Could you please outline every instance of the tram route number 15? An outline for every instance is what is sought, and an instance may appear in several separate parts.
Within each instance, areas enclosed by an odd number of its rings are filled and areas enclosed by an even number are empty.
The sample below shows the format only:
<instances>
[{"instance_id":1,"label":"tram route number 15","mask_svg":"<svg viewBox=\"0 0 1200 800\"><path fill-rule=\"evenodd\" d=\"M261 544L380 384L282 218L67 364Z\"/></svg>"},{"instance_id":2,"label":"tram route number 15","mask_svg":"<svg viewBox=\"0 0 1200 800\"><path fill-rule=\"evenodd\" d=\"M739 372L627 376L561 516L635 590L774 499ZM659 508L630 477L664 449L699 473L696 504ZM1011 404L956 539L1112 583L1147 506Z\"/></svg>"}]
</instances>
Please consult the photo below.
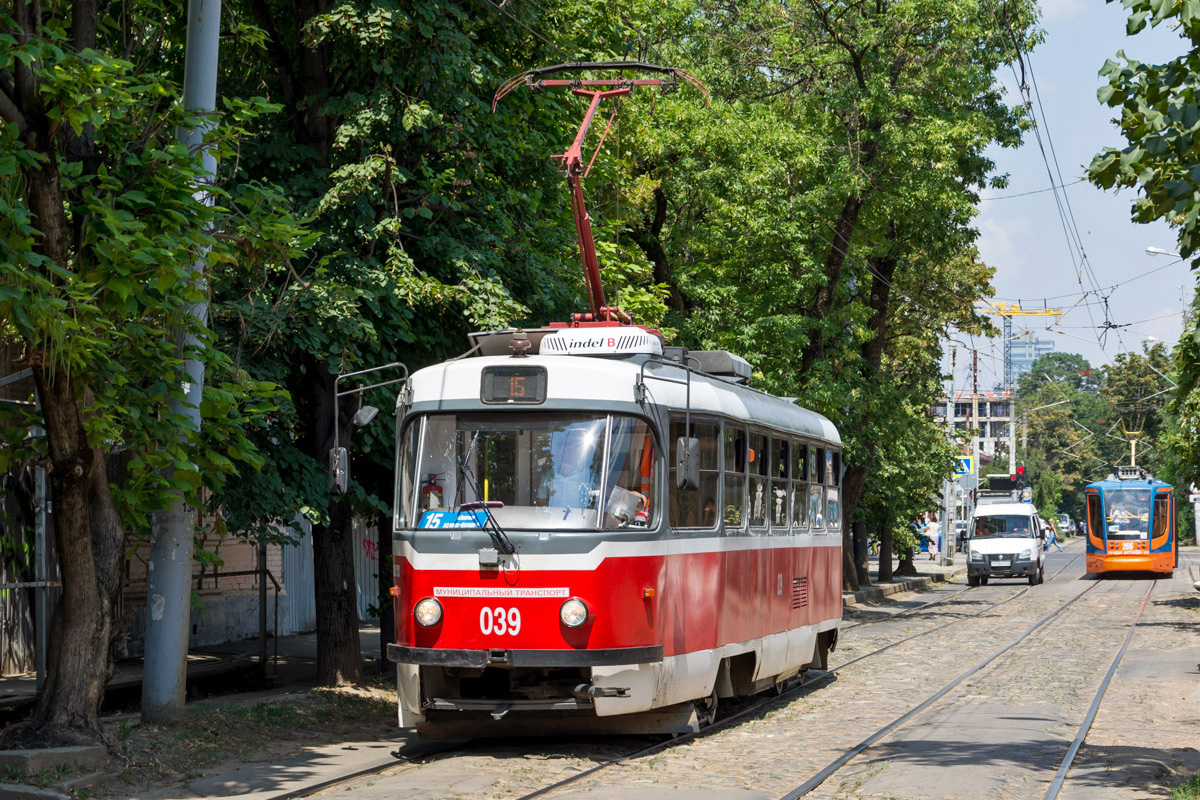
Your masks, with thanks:
<instances>
[{"instance_id":1,"label":"tram route number 15","mask_svg":"<svg viewBox=\"0 0 1200 800\"><path fill-rule=\"evenodd\" d=\"M521 625L521 618L519 609L515 608L506 609L501 607L491 608L485 606L480 610L480 632L485 635L495 634L500 635L515 635L519 632Z\"/></svg>"}]
</instances>

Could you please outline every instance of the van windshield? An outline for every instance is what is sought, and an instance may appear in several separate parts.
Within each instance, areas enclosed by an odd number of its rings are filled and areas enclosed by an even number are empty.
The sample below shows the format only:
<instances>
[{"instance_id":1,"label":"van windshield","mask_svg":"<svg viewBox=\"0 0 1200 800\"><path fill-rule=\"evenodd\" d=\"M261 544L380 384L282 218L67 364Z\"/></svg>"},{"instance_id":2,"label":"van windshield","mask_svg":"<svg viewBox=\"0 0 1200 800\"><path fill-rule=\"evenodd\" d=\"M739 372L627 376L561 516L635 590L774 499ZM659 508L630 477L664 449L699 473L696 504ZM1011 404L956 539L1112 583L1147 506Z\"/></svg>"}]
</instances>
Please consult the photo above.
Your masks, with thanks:
<instances>
[{"instance_id":1,"label":"van windshield","mask_svg":"<svg viewBox=\"0 0 1200 800\"><path fill-rule=\"evenodd\" d=\"M1033 535L1032 524L1032 517L1028 516L1012 514L999 514L976 517L973 521L972 538L1025 538Z\"/></svg>"}]
</instances>

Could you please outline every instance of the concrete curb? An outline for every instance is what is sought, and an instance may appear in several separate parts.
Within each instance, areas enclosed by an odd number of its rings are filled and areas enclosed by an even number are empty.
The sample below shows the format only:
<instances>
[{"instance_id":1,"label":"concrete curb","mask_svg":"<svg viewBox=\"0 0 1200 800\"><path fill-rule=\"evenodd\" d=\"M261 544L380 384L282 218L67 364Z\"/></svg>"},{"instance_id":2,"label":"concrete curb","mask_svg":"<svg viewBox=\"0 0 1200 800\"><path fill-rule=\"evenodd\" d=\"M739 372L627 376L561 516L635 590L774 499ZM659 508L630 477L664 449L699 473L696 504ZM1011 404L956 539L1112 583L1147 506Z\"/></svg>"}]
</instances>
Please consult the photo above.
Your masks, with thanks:
<instances>
[{"instance_id":1,"label":"concrete curb","mask_svg":"<svg viewBox=\"0 0 1200 800\"><path fill-rule=\"evenodd\" d=\"M858 591L843 593L843 606L850 606L879 601L886 597L897 593L914 591L922 587L941 582L950 581L965 573L965 568L943 574L935 575L924 575L913 578L908 578L895 582L867 587Z\"/></svg>"}]
</instances>

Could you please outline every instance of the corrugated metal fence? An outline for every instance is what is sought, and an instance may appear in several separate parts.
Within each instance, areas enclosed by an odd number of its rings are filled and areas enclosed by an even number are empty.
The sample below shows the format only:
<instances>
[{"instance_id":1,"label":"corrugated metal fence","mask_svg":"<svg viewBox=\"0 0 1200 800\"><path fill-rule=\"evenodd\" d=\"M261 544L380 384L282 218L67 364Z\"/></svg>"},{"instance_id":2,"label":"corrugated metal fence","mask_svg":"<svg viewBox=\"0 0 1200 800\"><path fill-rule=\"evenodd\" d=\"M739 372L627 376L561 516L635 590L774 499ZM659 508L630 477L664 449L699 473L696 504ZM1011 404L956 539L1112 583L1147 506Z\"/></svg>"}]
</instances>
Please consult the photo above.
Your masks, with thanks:
<instances>
[{"instance_id":1,"label":"corrugated metal fence","mask_svg":"<svg viewBox=\"0 0 1200 800\"><path fill-rule=\"evenodd\" d=\"M298 516L291 525L294 535L299 539L298 544L284 546L282 550L283 571L282 580L287 596L286 611L281 613L280 634L287 635L314 630L316 625L315 580L311 526L308 521Z\"/></svg>"}]
</instances>

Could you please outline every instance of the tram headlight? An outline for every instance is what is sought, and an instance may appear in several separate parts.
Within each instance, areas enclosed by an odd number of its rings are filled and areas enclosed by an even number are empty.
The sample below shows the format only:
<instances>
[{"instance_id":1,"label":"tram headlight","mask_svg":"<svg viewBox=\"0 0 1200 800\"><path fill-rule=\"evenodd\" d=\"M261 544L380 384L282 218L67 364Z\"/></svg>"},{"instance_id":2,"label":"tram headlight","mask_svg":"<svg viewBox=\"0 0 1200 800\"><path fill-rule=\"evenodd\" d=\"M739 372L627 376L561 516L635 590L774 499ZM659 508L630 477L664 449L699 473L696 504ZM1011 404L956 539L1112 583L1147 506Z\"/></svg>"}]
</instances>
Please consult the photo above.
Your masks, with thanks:
<instances>
[{"instance_id":1,"label":"tram headlight","mask_svg":"<svg viewBox=\"0 0 1200 800\"><path fill-rule=\"evenodd\" d=\"M590 613L586 604L581 600L577 598L570 598L561 605L560 610L560 619L563 624L570 628L578 628L587 622Z\"/></svg>"},{"instance_id":2,"label":"tram headlight","mask_svg":"<svg viewBox=\"0 0 1200 800\"><path fill-rule=\"evenodd\" d=\"M414 616L417 622L424 627L431 627L437 624L441 621L443 614L443 610L440 602L430 596L419 601L414 608Z\"/></svg>"}]
</instances>

